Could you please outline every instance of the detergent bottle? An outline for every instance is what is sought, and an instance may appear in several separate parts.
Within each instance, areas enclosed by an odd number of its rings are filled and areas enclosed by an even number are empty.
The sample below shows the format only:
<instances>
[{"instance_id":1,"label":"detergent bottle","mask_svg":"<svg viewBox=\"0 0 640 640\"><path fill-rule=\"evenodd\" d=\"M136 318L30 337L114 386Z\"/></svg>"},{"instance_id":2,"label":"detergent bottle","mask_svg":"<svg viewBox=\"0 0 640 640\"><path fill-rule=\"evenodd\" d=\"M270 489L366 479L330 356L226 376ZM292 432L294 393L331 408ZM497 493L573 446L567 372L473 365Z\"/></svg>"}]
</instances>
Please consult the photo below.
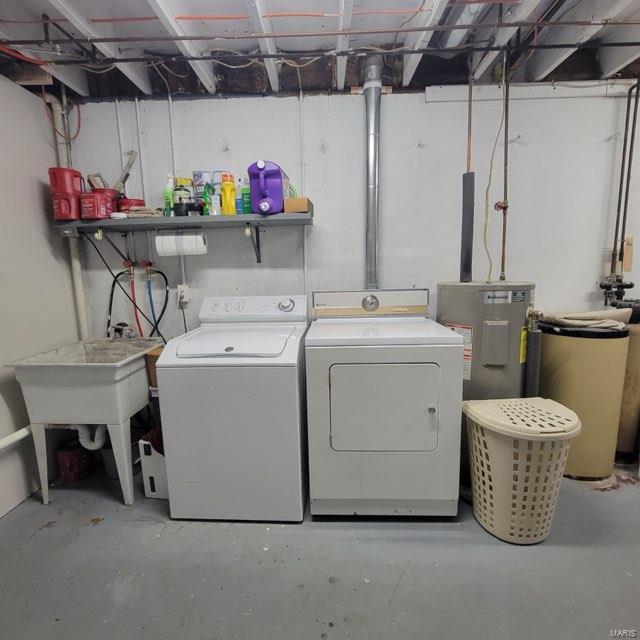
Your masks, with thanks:
<instances>
[{"instance_id":1,"label":"detergent bottle","mask_svg":"<svg viewBox=\"0 0 640 640\"><path fill-rule=\"evenodd\" d=\"M222 215L235 215L236 213L235 196L236 198L235 191L236 191L233 176L228 173L222 174L221 191L221 203Z\"/></svg>"},{"instance_id":2,"label":"detergent bottle","mask_svg":"<svg viewBox=\"0 0 640 640\"><path fill-rule=\"evenodd\" d=\"M171 174L167 174L167 181L164 190L164 216L173 216L173 200L174 180L174 176Z\"/></svg>"}]
</instances>

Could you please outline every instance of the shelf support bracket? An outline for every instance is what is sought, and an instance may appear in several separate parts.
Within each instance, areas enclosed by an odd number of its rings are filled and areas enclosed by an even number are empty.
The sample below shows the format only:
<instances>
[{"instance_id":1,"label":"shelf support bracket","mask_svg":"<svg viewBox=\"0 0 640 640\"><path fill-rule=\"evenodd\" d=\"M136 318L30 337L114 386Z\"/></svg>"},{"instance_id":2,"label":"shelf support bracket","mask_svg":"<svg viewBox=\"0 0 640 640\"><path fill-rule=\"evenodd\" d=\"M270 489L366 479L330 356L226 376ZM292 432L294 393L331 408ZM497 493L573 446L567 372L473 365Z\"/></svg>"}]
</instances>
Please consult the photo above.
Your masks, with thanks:
<instances>
[{"instance_id":1,"label":"shelf support bracket","mask_svg":"<svg viewBox=\"0 0 640 640\"><path fill-rule=\"evenodd\" d=\"M256 257L257 263L261 263L261 255L260 234L260 230L258 225L252 225L247 223L245 230L245 234L250 238Z\"/></svg>"}]
</instances>

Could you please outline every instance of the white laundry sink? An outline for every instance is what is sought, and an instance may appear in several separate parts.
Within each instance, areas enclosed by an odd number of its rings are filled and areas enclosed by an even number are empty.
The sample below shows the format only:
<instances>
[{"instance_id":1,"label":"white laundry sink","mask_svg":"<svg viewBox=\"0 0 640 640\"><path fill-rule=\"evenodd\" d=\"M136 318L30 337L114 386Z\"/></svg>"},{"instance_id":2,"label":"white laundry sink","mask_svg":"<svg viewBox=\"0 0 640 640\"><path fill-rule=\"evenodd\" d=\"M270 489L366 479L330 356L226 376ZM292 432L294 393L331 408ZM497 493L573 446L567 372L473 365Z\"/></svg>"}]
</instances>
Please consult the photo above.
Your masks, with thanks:
<instances>
[{"instance_id":1,"label":"white laundry sink","mask_svg":"<svg viewBox=\"0 0 640 640\"><path fill-rule=\"evenodd\" d=\"M130 339L104 339L81 342L59 349L39 354L13 363L17 379L21 385L31 423L64 424L120 424L145 406L149 400L149 389L144 357L147 352L162 343L157 339L134 338Z\"/></svg>"}]
</instances>

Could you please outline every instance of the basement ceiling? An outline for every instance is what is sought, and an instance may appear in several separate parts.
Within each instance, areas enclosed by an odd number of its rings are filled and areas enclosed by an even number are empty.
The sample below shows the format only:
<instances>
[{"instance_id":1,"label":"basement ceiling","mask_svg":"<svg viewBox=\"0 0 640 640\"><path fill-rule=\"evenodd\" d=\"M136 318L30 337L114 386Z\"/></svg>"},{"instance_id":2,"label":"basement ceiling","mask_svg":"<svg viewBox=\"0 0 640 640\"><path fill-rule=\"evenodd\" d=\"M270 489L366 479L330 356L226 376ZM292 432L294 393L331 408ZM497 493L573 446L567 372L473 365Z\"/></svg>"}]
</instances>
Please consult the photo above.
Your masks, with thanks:
<instances>
[{"instance_id":1,"label":"basement ceiling","mask_svg":"<svg viewBox=\"0 0 640 640\"><path fill-rule=\"evenodd\" d=\"M384 53L384 83L395 91L423 89L426 85L466 83L471 71L477 82L491 81L502 68L504 49L509 46L509 61L516 81L538 81L635 77L640 71L640 0L503 0L485 3L472 0L342 0L293 2L288 0L26 0L20 2L0 0L0 72L24 85L61 84L84 98L125 97L172 93L188 95L276 93L290 91L348 91L362 82L360 68L365 57L375 52Z\"/></svg>"}]
</instances>

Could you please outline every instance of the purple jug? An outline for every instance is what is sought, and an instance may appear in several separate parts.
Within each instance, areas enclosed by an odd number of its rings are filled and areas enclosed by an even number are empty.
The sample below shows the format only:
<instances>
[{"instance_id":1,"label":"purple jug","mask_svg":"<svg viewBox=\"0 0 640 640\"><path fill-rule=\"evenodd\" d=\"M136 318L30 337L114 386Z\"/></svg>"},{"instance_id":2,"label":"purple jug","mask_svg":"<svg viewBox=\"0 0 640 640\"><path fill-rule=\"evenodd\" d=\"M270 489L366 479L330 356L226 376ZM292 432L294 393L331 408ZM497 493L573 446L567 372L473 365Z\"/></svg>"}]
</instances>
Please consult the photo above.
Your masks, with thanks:
<instances>
[{"instance_id":1,"label":"purple jug","mask_svg":"<svg viewBox=\"0 0 640 640\"><path fill-rule=\"evenodd\" d=\"M263 160L259 160L248 167L251 207L252 212L264 215L270 215L282 212L284 208L284 198L288 196L289 186L289 180L287 175L281 167L275 163Z\"/></svg>"}]
</instances>

